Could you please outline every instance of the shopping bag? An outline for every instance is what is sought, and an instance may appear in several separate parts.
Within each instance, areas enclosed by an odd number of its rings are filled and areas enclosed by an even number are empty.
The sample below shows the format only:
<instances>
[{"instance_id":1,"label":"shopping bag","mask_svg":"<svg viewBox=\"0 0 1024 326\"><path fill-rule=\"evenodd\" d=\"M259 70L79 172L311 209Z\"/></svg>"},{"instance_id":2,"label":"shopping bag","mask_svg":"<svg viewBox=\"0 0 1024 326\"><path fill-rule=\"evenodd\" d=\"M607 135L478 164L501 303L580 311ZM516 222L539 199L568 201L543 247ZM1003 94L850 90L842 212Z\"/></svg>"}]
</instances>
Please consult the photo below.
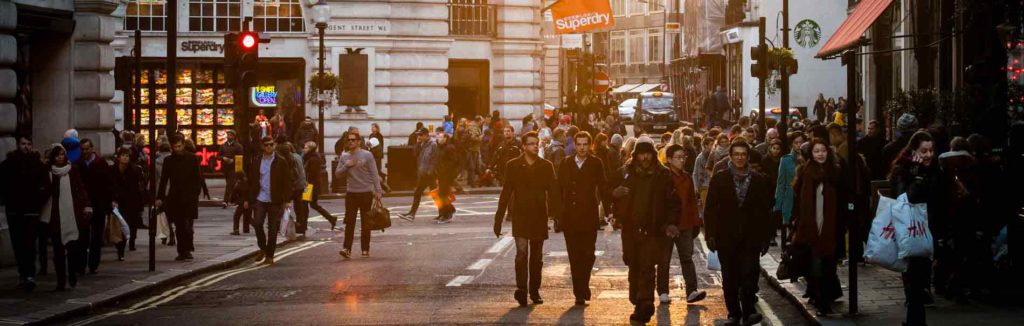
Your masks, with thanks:
<instances>
[{"instance_id":1,"label":"shopping bag","mask_svg":"<svg viewBox=\"0 0 1024 326\"><path fill-rule=\"evenodd\" d=\"M783 251L782 258L776 271L776 275L777 279L782 280L790 279L791 280L808 275L810 271L811 247L805 244L792 244Z\"/></svg>"},{"instance_id":2,"label":"shopping bag","mask_svg":"<svg viewBox=\"0 0 1024 326\"><path fill-rule=\"evenodd\" d=\"M162 239L167 239L170 235L170 231L169 222L164 212L157 213L157 238Z\"/></svg>"},{"instance_id":3,"label":"shopping bag","mask_svg":"<svg viewBox=\"0 0 1024 326\"><path fill-rule=\"evenodd\" d=\"M107 216L106 227L104 231L105 235L104 239L107 244L115 244L119 243L125 239L121 231L120 223L118 222L118 218L112 214Z\"/></svg>"},{"instance_id":4,"label":"shopping bag","mask_svg":"<svg viewBox=\"0 0 1024 326\"><path fill-rule=\"evenodd\" d=\"M312 201L313 193L313 189L314 185L311 183L305 187L305 189L302 194L302 200L307 202L311 202Z\"/></svg>"},{"instance_id":5,"label":"shopping bag","mask_svg":"<svg viewBox=\"0 0 1024 326\"><path fill-rule=\"evenodd\" d=\"M907 268L907 262L898 256L898 244L896 240L896 234L892 216L892 208L896 204L896 200L879 194L879 200L876 211L876 214L873 220L864 254L865 261L898 272L904 272Z\"/></svg>"},{"instance_id":6,"label":"shopping bag","mask_svg":"<svg viewBox=\"0 0 1024 326\"><path fill-rule=\"evenodd\" d=\"M717 251L711 251L708 253L707 270L712 271L721 271L722 267L719 259Z\"/></svg>"},{"instance_id":7,"label":"shopping bag","mask_svg":"<svg viewBox=\"0 0 1024 326\"><path fill-rule=\"evenodd\" d=\"M910 257L926 257L931 258L934 252L933 238L928 226L927 203L911 204L908 200L906 194L902 194L896 201L892 208L893 222L896 232L896 237L898 252L898 257L902 259Z\"/></svg>"},{"instance_id":8,"label":"shopping bag","mask_svg":"<svg viewBox=\"0 0 1024 326\"><path fill-rule=\"evenodd\" d=\"M454 202L456 198L453 191L449 191L447 198L441 198L438 192L439 188L434 188L436 189L431 190L428 194L437 208L443 207Z\"/></svg>"},{"instance_id":9,"label":"shopping bag","mask_svg":"<svg viewBox=\"0 0 1024 326\"><path fill-rule=\"evenodd\" d=\"M391 226L390 212L382 203L379 199L374 198L371 208L369 216L365 217L362 222L364 228L371 230L383 230Z\"/></svg>"},{"instance_id":10,"label":"shopping bag","mask_svg":"<svg viewBox=\"0 0 1024 326\"><path fill-rule=\"evenodd\" d=\"M293 208L286 208L283 213L281 223L281 227L280 232L282 236L289 240L295 240L297 237L295 226L295 222L296 218Z\"/></svg>"},{"instance_id":11,"label":"shopping bag","mask_svg":"<svg viewBox=\"0 0 1024 326\"><path fill-rule=\"evenodd\" d=\"M114 216L117 218L120 225L120 229L125 238L127 238L130 234L130 229L126 221L123 216L119 211L118 208L114 208L113 211Z\"/></svg>"}]
</instances>

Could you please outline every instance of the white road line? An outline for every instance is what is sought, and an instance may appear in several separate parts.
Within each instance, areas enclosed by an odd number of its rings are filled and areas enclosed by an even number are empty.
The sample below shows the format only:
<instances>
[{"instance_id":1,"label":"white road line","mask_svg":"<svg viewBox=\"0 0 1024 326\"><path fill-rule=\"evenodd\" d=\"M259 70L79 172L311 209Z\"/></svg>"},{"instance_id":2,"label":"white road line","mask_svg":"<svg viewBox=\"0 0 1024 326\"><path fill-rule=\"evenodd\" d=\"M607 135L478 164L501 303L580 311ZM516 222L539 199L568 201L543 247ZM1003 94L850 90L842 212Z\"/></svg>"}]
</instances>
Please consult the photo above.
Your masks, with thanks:
<instances>
[{"instance_id":1,"label":"white road line","mask_svg":"<svg viewBox=\"0 0 1024 326\"><path fill-rule=\"evenodd\" d=\"M90 318L71 325L86 325L117 315L127 315L155 308L162 304L169 302L187 293L200 288L214 284L235 275L268 267L267 265L258 265L252 266L242 267L216 273L202 278L187 285L177 287L154 297L138 303L129 308L116 311ZM305 242L295 247L280 251L275 259L279 261L293 254L325 244L325 242L314 241L316 242Z\"/></svg>"},{"instance_id":2,"label":"white road line","mask_svg":"<svg viewBox=\"0 0 1024 326\"><path fill-rule=\"evenodd\" d=\"M504 236L487 250L486 253L491 254L496 254L502 251L514 242L513 238L509 236Z\"/></svg>"},{"instance_id":3,"label":"white road line","mask_svg":"<svg viewBox=\"0 0 1024 326\"><path fill-rule=\"evenodd\" d=\"M551 251L546 254L547 257L568 257L568 252L566 251ZM604 255L605 251L602 251L598 250L594 253L596 257L600 257Z\"/></svg>"},{"instance_id":4,"label":"white road line","mask_svg":"<svg viewBox=\"0 0 1024 326\"><path fill-rule=\"evenodd\" d=\"M777 326L784 325L771 307L771 306L767 304L765 299L761 295L757 295L759 299L757 305L758 310L761 310L763 317L769 321L770 325Z\"/></svg>"},{"instance_id":5,"label":"white road line","mask_svg":"<svg viewBox=\"0 0 1024 326\"><path fill-rule=\"evenodd\" d=\"M460 275L451 280L446 286L449 287L459 287L464 284L468 283L473 280L473 276L464 275Z\"/></svg>"},{"instance_id":6,"label":"white road line","mask_svg":"<svg viewBox=\"0 0 1024 326\"><path fill-rule=\"evenodd\" d=\"M493 262L493 259L488 259L484 258L486 259L480 259L468 267L467 266L467 270L482 270L487 267L487 266Z\"/></svg>"}]
</instances>

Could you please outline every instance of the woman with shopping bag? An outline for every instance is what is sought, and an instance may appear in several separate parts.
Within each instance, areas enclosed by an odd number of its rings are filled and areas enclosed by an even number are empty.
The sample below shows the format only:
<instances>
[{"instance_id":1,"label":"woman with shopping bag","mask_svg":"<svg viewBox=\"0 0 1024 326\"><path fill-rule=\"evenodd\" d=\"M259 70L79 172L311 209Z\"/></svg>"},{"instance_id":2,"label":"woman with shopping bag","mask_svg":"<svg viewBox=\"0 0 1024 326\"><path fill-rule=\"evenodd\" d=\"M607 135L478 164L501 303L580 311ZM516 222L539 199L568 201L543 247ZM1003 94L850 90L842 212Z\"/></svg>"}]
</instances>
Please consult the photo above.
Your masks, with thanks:
<instances>
[{"instance_id":1,"label":"woman with shopping bag","mask_svg":"<svg viewBox=\"0 0 1024 326\"><path fill-rule=\"evenodd\" d=\"M82 230L88 225L92 211L84 183L77 169L68 162L67 153L63 146L59 144L54 144L48 154L49 174L48 198L41 211L40 222L48 232L46 234L53 246L53 261L57 278L57 291L63 291L67 281L73 289L77 283L77 276L76 271L84 268L85 258L77 248L82 245L80 238Z\"/></svg>"},{"instance_id":2,"label":"woman with shopping bag","mask_svg":"<svg viewBox=\"0 0 1024 326\"><path fill-rule=\"evenodd\" d=\"M116 153L115 158L114 179L118 190L117 195L118 209L121 215L127 223L129 227L129 231L127 244L129 251L136 251L136 246L137 230L143 225L142 216L146 196L144 183L141 168L131 160L132 152L129 148L119 148ZM123 252L118 256L123 258Z\"/></svg>"},{"instance_id":3,"label":"woman with shopping bag","mask_svg":"<svg viewBox=\"0 0 1024 326\"><path fill-rule=\"evenodd\" d=\"M943 239L942 230L947 224L944 217L947 211L945 206L948 201L948 187L943 186L944 177L934 158L934 142L932 137L927 131L919 131L913 134L908 144L901 152L894 161L888 178L891 186L893 196L897 197L905 194L910 204L927 203L927 214L929 228L936 239ZM904 290L907 301L907 317L904 325L916 326L926 324L924 305L932 300L929 290L932 261L930 257L907 257L908 269L903 274Z\"/></svg>"},{"instance_id":4,"label":"woman with shopping bag","mask_svg":"<svg viewBox=\"0 0 1024 326\"><path fill-rule=\"evenodd\" d=\"M837 270L837 244L843 239L840 231L839 212L840 167L831 148L821 138L816 138L811 141L811 159L799 168L794 184L794 192L796 196L794 215L795 230L791 248L804 246L809 247L810 267L806 275L807 291L820 317L832 312L831 303L842 295Z\"/></svg>"}]
</instances>

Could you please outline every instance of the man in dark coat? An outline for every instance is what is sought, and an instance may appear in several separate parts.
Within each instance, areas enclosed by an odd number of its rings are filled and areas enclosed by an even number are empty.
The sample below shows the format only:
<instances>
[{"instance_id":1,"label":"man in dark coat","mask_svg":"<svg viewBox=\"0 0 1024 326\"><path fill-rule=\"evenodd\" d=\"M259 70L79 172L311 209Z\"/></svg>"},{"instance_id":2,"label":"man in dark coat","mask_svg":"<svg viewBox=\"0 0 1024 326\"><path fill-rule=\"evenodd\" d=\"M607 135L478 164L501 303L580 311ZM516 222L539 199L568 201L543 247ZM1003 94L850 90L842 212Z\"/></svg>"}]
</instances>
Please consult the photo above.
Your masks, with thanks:
<instances>
[{"instance_id":1,"label":"man in dark coat","mask_svg":"<svg viewBox=\"0 0 1024 326\"><path fill-rule=\"evenodd\" d=\"M497 147L491 162L492 167L491 169L495 174L496 178L501 182L505 182L507 178L506 163L515 158L520 157L520 155L523 151L522 145L519 140L515 138L515 132L513 126L507 125L502 128L502 140L500 147Z\"/></svg>"},{"instance_id":2,"label":"man in dark coat","mask_svg":"<svg viewBox=\"0 0 1024 326\"><path fill-rule=\"evenodd\" d=\"M454 141L451 140L452 136L444 131L440 126L436 131L437 143L437 163L436 174L438 189L438 196L441 200L443 204L439 209L439 215L438 224L450 223L456 210L451 201L448 199L456 185L456 179L459 172L459 153Z\"/></svg>"},{"instance_id":3,"label":"man in dark coat","mask_svg":"<svg viewBox=\"0 0 1024 326\"><path fill-rule=\"evenodd\" d=\"M425 128L418 130L418 142L414 150L414 154L416 158L417 176L417 185L413 194L413 202L408 212L399 214L399 217L410 222L414 221L417 212L421 201L423 192L427 189L435 187L437 180L437 164L439 155L437 142L432 137L429 131Z\"/></svg>"},{"instance_id":4,"label":"man in dark coat","mask_svg":"<svg viewBox=\"0 0 1024 326\"><path fill-rule=\"evenodd\" d=\"M0 179L4 180L0 185L1 197L5 207L11 242L20 278L20 286L27 291L33 290L36 284L34 278L36 271L35 265L37 225L39 221L41 207L47 195L46 190L49 179L47 170L41 160L39 153L33 150L31 138L26 135L17 136L18 146L17 150L8 153L6 158L0 165Z\"/></svg>"},{"instance_id":5,"label":"man in dark coat","mask_svg":"<svg viewBox=\"0 0 1024 326\"><path fill-rule=\"evenodd\" d=\"M590 134L584 131L575 136L576 154L563 162L558 171L558 177L564 209L559 217L559 225L564 232L570 265L575 303L580 306L592 299L589 284L590 276L595 260L595 248L597 232L604 217L599 214L599 205L603 203L610 208L610 195L602 161L598 158L591 156L590 147L592 140Z\"/></svg>"},{"instance_id":6,"label":"man in dark coat","mask_svg":"<svg viewBox=\"0 0 1024 326\"><path fill-rule=\"evenodd\" d=\"M734 141L730 146L730 161L728 168L713 175L710 182L705 209L705 226L707 246L710 250L719 252L723 278L723 290L729 317L728 325L752 325L761 321L763 317L756 312L755 299L759 269L759 255L766 253L771 238L774 232L769 212L773 201L763 194L770 193L770 183L765 176L752 171L748 163L748 156L751 150L748 144L742 141Z\"/></svg>"},{"instance_id":7,"label":"man in dark coat","mask_svg":"<svg viewBox=\"0 0 1024 326\"><path fill-rule=\"evenodd\" d=\"M194 251L193 238L193 228L194 220L198 218L198 205L200 192L204 182L197 157L185 149L184 135L177 133L170 138L173 154L164 159L158 191L156 206L164 209L169 222L174 225L178 255L174 260L183 261L189 261L193 259L191 252Z\"/></svg>"},{"instance_id":8,"label":"man in dark coat","mask_svg":"<svg viewBox=\"0 0 1024 326\"><path fill-rule=\"evenodd\" d=\"M621 220L622 227L623 259L629 270L628 274L630 302L634 305L634 310L630 317L631 322L648 323L654 313L654 293L656 289L656 274L655 266L661 257L661 248L669 216L679 216L680 212L679 197L674 194L674 185L669 171L657 162L657 151L651 142L638 142L634 149L630 163L623 168L624 182L613 191L613 196L617 201L616 218Z\"/></svg>"},{"instance_id":9,"label":"man in dark coat","mask_svg":"<svg viewBox=\"0 0 1024 326\"><path fill-rule=\"evenodd\" d=\"M559 188L552 164L538 156L539 146L539 138L536 132L528 132L521 137L524 151L519 157L507 162L505 169L507 178L503 186L494 220L494 232L497 237L502 236L501 228L506 212L512 217L512 232L516 245L515 271L517 288L514 297L522 307L527 304L527 290L534 304L544 303L539 293L542 275L543 244L548 236L548 218L558 216L559 208Z\"/></svg>"},{"instance_id":10,"label":"man in dark coat","mask_svg":"<svg viewBox=\"0 0 1024 326\"><path fill-rule=\"evenodd\" d=\"M90 274L95 274L101 260L102 247L104 240L107 217L118 204L113 200L116 196L116 190L112 167L107 162L95 152L95 146L90 139L85 138L80 141L81 157L75 164L81 175L89 196L93 210L93 216L90 220L88 230L83 229L80 250L87 251L87 265Z\"/></svg>"},{"instance_id":11,"label":"man in dark coat","mask_svg":"<svg viewBox=\"0 0 1024 326\"><path fill-rule=\"evenodd\" d=\"M308 206L321 214L331 225L332 231L336 226L337 218L329 212L318 203L318 198L325 188L325 180L322 176L326 175L326 167L323 155L317 151L318 147L315 141L310 141L305 143L305 147L303 151L304 172L306 173L306 178L309 183L313 185L311 200L308 202Z\"/></svg>"},{"instance_id":12,"label":"man in dark coat","mask_svg":"<svg viewBox=\"0 0 1024 326\"><path fill-rule=\"evenodd\" d=\"M221 162L221 170L224 174L226 183L225 192L222 205L226 208L228 205L232 196L233 189L236 182L236 176L235 161L238 156L244 155L244 150L241 144L236 141L236 134L234 130L227 130L227 139L225 143L221 145L221 149L218 153L218 157Z\"/></svg>"},{"instance_id":13,"label":"man in dark coat","mask_svg":"<svg viewBox=\"0 0 1024 326\"><path fill-rule=\"evenodd\" d=\"M885 180L888 173L891 161L887 162L883 156L883 150L885 146L885 140L880 127L878 121L872 121L868 123L867 135L857 141L857 149L864 157L870 171L871 180Z\"/></svg>"},{"instance_id":14,"label":"man in dark coat","mask_svg":"<svg viewBox=\"0 0 1024 326\"><path fill-rule=\"evenodd\" d=\"M897 129L900 133L899 137L884 146L882 153L883 161L887 166L885 171L887 177L891 166L899 154L909 142L912 135L914 134L918 127L918 122L915 116L910 113L903 113L897 121Z\"/></svg>"},{"instance_id":15,"label":"man in dark coat","mask_svg":"<svg viewBox=\"0 0 1024 326\"><path fill-rule=\"evenodd\" d=\"M275 150L276 145L274 139L265 136L261 141L263 147L261 155L253 158L248 167L247 175L249 182L249 199L242 204L246 207L254 204L253 224L255 231L258 245L261 250L256 259L266 265L273 265L276 247L277 237L284 210L291 207L294 196L295 175L292 159L283 155ZM269 231L263 228L266 221Z\"/></svg>"}]
</instances>

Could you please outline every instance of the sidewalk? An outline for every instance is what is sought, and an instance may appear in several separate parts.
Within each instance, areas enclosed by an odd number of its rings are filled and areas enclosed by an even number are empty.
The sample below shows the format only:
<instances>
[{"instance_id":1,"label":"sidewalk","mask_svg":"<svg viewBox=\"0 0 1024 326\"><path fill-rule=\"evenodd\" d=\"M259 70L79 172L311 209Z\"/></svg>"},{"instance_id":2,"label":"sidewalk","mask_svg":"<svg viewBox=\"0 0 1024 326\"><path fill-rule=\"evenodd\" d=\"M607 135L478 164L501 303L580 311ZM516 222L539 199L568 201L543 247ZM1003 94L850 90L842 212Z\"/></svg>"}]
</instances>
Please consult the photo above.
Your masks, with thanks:
<instances>
[{"instance_id":1,"label":"sidewalk","mask_svg":"<svg viewBox=\"0 0 1024 326\"><path fill-rule=\"evenodd\" d=\"M200 207L221 207L222 200L224 193L224 183L223 179L211 179L207 181L211 199L200 198ZM476 195L483 194L500 194L502 187L481 187L475 188L465 187L463 193L457 193L457 195L468 195L472 194ZM399 197L412 196L415 190L401 190L399 191L394 191L382 194L385 197ZM334 199L342 199L346 195L337 193L324 194L319 197L321 200Z\"/></svg>"},{"instance_id":2,"label":"sidewalk","mask_svg":"<svg viewBox=\"0 0 1024 326\"><path fill-rule=\"evenodd\" d=\"M802 280L794 284L787 280L781 281L775 277L778 264L781 260L781 248L772 246L768 255L761 257L762 272L767 276L769 282L799 307L807 318L822 325L900 325L905 319L903 284L899 273L872 265L858 267L858 316L848 316L849 290L849 266L839 266L838 273L844 295L832 306L835 313L825 317L817 317L815 308L803 297L807 284ZM929 325L969 325L973 324L1012 325L1024 325L1024 310L1012 303L997 306L975 301L965 304L957 304L936 294L934 306L925 307Z\"/></svg>"},{"instance_id":3,"label":"sidewalk","mask_svg":"<svg viewBox=\"0 0 1024 326\"><path fill-rule=\"evenodd\" d=\"M55 292L56 280L52 258L48 263L48 275L36 277L37 287L32 293L26 293L17 287L19 279L15 266L0 268L0 324L30 324L51 322L72 315L79 314L104 305L123 300L131 296L168 285L194 275L227 267L254 257L258 250L254 233L231 236L233 208L226 209L201 207L198 219L195 224L195 260L191 262L175 262L176 247L164 245L157 238L156 271L148 272L148 253L149 249L148 230L139 230L136 252L126 251L126 261L117 261L116 249L112 246L104 247L102 261L98 269L98 274L79 276L77 287L64 292ZM278 237L279 244L286 242L283 237Z\"/></svg>"}]
</instances>

